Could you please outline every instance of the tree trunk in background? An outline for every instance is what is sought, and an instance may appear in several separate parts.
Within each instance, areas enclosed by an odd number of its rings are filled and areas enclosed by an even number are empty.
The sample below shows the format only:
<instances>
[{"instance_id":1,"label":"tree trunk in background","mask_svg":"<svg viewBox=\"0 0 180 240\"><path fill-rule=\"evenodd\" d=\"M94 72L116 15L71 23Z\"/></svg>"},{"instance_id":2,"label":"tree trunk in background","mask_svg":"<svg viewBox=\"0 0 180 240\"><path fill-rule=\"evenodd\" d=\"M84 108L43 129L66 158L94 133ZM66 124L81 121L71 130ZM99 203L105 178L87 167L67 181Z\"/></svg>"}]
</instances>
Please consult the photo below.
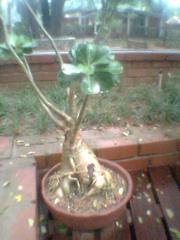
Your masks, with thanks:
<instances>
[{"instance_id":1,"label":"tree trunk in background","mask_svg":"<svg viewBox=\"0 0 180 240\"><path fill-rule=\"evenodd\" d=\"M4 42L5 38L4 40L3 26L1 20L0 23L0 44Z\"/></svg>"},{"instance_id":2,"label":"tree trunk in background","mask_svg":"<svg viewBox=\"0 0 180 240\"><path fill-rule=\"evenodd\" d=\"M42 17L43 24L44 26L49 33L51 25L50 9L50 8L48 0L41 0Z\"/></svg>"},{"instance_id":3,"label":"tree trunk in background","mask_svg":"<svg viewBox=\"0 0 180 240\"><path fill-rule=\"evenodd\" d=\"M17 4L18 8L18 11L21 17L22 21L25 26L27 30L27 34L34 38L38 38L40 35L40 31L39 27L29 11L25 5L20 1L19 0ZM41 11L40 3L39 0L28 0L28 2L36 14L39 14Z\"/></svg>"},{"instance_id":4,"label":"tree trunk in background","mask_svg":"<svg viewBox=\"0 0 180 240\"><path fill-rule=\"evenodd\" d=\"M61 30L63 18L63 11L65 0L52 0L51 3L51 32L54 37L59 37L61 34Z\"/></svg>"}]
</instances>

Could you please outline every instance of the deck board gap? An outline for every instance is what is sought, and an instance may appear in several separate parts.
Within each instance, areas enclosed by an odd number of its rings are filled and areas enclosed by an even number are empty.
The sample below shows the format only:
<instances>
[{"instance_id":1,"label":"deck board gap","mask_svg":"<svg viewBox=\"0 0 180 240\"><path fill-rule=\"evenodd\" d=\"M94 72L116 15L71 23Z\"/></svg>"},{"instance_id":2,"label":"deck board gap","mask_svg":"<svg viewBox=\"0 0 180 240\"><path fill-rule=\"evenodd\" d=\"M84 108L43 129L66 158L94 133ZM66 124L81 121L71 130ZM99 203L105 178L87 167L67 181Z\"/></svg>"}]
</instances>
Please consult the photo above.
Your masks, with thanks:
<instances>
[{"instance_id":1,"label":"deck board gap","mask_svg":"<svg viewBox=\"0 0 180 240\"><path fill-rule=\"evenodd\" d=\"M162 223L164 227L167 238L167 240L173 240L169 231L169 228L165 218L164 219L164 215L161 219L162 221Z\"/></svg>"},{"instance_id":2,"label":"deck board gap","mask_svg":"<svg viewBox=\"0 0 180 240\"><path fill-rule=\"evenodd\" d=\"M100 240L101 238L101 230L100 229L96 229L94 232L94 240Z\"/></svg>"},{"instance_id":3,"label":"deck board gap","mask_svg":"<svg viewBox=\"0 0 180 240\"><path fill-rule=\"evenodd\" d=\"M132 223L130 224L129 225L130 232L131 240L137 240L136 235L135 228L133 223Z\"/></svg>"},{"instance_id":4,"label":"deck board gap","mask_svg":"<svg viewBox=\"0 0 180 240\"><path fill-rule=\"evenodd\" d=\"M152 188L151 188L153 196L157 205L160 206L160 202L156 191L155 186L152 179L150 172L151 168L149 168L147 172L147 175L150 182L152 186ZM160 208L161 210L161 207Z\"/></svg>"}]
</instances>

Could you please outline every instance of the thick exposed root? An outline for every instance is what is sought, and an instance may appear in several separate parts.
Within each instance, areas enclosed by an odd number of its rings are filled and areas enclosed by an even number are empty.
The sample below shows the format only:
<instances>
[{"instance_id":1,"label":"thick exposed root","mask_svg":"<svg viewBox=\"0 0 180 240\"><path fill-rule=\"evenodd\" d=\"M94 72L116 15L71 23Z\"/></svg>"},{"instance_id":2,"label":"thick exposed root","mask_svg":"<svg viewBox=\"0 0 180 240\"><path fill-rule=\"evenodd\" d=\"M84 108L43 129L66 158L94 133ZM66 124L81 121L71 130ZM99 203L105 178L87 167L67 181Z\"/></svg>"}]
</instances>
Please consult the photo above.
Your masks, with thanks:
<instances>
[{"instance_id":1,"label":"thick exposed root","mask_svg":"<svg viewBox=\"0 0 180 240\"><path fill-rule=\"evenodd\" d=\"M65 194L73 193L77 194L82 195L82 198L90 196L98 192L107 187L111 185L111 174L104 167L99 164L95 155L89 147L82 140L80 136L76 140L75 144L71 145L70 141L67 137L64 143L61 170L50 177L49 182L49 191L53 193L54 192L59 197Z\"/></svg>"}]
</instances>

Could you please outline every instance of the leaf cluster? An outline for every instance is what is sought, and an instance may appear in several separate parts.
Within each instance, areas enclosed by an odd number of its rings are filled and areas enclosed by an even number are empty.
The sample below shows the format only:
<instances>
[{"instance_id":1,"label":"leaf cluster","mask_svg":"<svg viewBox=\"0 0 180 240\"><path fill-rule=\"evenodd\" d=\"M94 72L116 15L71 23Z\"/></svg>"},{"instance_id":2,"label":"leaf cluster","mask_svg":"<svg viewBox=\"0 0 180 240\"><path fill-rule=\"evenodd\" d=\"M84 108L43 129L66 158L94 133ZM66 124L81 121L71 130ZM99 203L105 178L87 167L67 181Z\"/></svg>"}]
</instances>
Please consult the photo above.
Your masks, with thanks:
<instances>
[{"instance_id":1,"label":"leaf cluster","mask_svg":"<svg viewBox=\"0 0 180 240\"><path fill-rule=\"evenodd\" d=\"M23 35L17 35L13 33L12 33L8 35L8 41L11 46L21 58L24 55L22 54L27 54L31 53L36 46L36 42L29 38ZM6 43L2 43L1 45L0 43L0 58L6 60L12 58L12 54L8 47Z\"/></svg>"},{"instance_id":2,"label":"leaf cluster","mask_svg":"<svg viewBox=\"0 0 180 240\"><path fill-rule=\"evenodd\" d=\"M79 81L80 85L80 88L83 93L87 95L92 94L96 94L110 90L113 86L119 83L121 72L122 74L122 65L117 61L112 53L110 48L103 46L98 45L91 43L80 43L70 50L69 55L70 60L71 64L63 64L59 74L59 78L64 85L68 87L70 86L75 82Z\"/></svg>"}]
</instances>

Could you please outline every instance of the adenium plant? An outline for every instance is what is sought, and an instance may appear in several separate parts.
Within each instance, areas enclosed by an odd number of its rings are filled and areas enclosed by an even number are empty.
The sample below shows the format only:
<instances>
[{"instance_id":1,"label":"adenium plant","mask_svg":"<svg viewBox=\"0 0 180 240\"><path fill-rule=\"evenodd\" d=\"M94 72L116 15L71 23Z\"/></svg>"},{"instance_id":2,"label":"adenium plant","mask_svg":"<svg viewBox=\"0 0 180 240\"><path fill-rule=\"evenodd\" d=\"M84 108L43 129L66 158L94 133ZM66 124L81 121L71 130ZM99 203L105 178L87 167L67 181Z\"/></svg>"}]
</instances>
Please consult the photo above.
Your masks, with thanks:
<instances>
[{"instance_id":1,"label":"adenium plant","mask_svg":"<svg viewBox=\"0 0 180 240\"><path fill-rule=\"evenodd\" d=\"M56 126L64 136L64 140L61 161L61 171L50 179L49 188L52 191L59 197L68 194L72 191L72 185L76 187L76 192L81 192L82 196L85 197L100 191L111 183L111 176L109 172L99 164L94 153L84 141L81 136L80 130L80 125L82 121L84 112L90 95L97 94L106 91L108 91L119 82L122 66L115 59L109 48L91 43L81 43L74 46L69 52L69 63L64 63L53 40L44 28L26 1L24 1L27 7L34 17L44 34L50 41L55 52L60 69L59 74L59 79L62 85L66 86L67 90L67 112L62 111L56 107L53 103L49 102L44 94L38 86L33 76L26 54L32 52L35 43L30 41L28 38L21 36L17 36L11 33L9 34L2 18L1 19L1 23L3 27L3 32L5 41L6 42L0 45L0 55L6 58L14 57L23 70L36 93L42 106ZM84 99L80 108L77 103L77 99L80 90L84 96Z\"/></svg>"}]
</instances>

